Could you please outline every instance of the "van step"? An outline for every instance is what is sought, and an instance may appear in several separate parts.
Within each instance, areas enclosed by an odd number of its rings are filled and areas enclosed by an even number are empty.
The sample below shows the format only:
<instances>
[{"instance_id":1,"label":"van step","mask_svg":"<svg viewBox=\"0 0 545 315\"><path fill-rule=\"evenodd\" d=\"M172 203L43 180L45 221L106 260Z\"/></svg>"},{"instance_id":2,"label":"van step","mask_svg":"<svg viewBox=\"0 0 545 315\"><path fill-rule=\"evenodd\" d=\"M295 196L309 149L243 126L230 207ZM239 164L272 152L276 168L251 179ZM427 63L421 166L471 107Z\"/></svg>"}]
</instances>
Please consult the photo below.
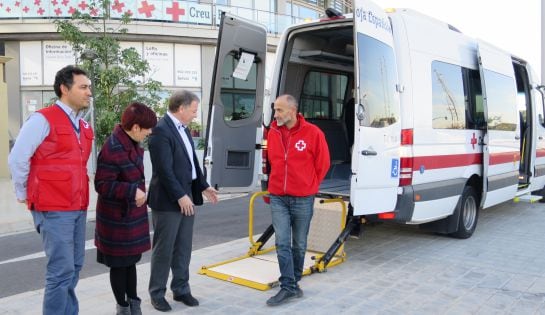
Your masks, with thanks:
<instances>
[{"instance_id":1,"label":"van step","mask_svg":"<svg viewBox=\"0 0 545 315\"><path fill-rule=\"evenodd\" d=\"M542 196L527 194L519 196L518 196L513 199L514 202L526 202L533 203L537 202L543 198Z\"/></svg>"}]
</instances>

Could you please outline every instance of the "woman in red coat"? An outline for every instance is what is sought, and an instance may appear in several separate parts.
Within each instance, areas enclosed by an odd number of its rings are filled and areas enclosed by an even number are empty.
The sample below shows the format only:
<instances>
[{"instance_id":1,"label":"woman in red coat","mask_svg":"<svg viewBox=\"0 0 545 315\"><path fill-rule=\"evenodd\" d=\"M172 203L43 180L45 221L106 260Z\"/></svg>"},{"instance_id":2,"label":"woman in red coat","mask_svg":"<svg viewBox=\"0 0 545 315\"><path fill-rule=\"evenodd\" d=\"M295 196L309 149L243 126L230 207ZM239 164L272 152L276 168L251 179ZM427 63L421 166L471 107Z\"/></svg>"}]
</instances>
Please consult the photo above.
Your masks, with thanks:
<instances>
[{"instance_id":1,"label":"woman in red coat","mask_svg":"<svg viewBox=\"0 0 545 315\"><path fill-rule=\"evenodd\" d=\"M139 144L151 133L151 129L157 124L157 118L154 112L144 104L133 102L124 111L121 118L121 124L115 127L111 136L107 138L99 154L94 184L98 195L96 214L95 244L97 248L97 261L110 267L110 282L117 304L117 314L141 314L140 305L140 300L137 296L137 288L136 264L141 258L141 254L150 249L149 227L146 200L146 192L143 161L143 150Z\"/></svg>"}]
</instances>

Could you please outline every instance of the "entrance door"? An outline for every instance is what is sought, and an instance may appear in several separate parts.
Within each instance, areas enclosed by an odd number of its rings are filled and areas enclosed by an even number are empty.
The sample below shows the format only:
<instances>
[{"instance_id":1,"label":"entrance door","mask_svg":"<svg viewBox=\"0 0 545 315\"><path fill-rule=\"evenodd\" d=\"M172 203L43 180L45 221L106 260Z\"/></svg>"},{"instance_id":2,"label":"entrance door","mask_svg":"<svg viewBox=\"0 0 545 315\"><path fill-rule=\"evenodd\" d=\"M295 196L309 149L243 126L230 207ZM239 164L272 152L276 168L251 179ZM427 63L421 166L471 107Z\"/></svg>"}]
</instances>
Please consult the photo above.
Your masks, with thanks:
<instances>
[{"instance_id":1,"label":"entrance door","mask_svg":"<svg viewBox=\"0 0 545 315\"><path fill-rule=\"evenodd\" d=\"M232 192L251 191L257 185L257 165L256 160L260 155L256 154L257 146L260 141L260 134L258 130L261 125L263 106L266 48L266 30L263 26L223 12L222 16L216 54L209 109L204 158L205 171L209 184L226 192Z\"/></svg>"},{"instance_id":2,"label":"entrance door","mask_svg":"<svg viewBox=\"0 0 545 315\"><path fill-rule=\"evenodd\" d=\"M355 25L354 40L355 44L356 96L356 129L354 147L352 153L352 171L350 199L353 206L355 215L378 213L393 211L396 204L399 179L400 155L400 135L401 131L399 95L395 88L398 83L397 68L393 45L392 28L385 11L370 1L360 0L355 2Z\"/></svg>"},{"instance_id":3,"label":"entrance door","mask_svg":"<svg viewBox=\"0 0 545 315\"><path fill-rule=\"evenodd\" d=\"M486 125L483 141L483 162L482 166L483 182L483 188L481 206L488 207L513 198L517 192L520 157L520 140L519 121L516 98L517 93L512 60L510 55L484 42L478 42L478 49L479 66L483 95L483 101Z\"/></svg>"}]
</instances>

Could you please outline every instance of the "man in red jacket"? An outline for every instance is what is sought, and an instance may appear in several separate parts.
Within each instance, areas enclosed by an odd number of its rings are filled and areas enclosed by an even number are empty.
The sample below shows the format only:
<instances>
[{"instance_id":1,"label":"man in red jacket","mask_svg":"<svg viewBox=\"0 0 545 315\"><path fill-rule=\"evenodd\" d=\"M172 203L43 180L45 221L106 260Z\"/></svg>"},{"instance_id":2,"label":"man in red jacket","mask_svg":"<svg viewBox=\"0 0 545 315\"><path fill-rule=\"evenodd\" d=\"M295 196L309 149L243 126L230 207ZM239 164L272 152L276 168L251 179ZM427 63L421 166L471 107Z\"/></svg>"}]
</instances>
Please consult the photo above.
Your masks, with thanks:
<instances>
[{"instance_id":1,"label":"man in red jacket","mask_svg":"<svg viewBox=\"0 0 545 315\"><path fill-rule=\"evenodd\" d=\"M314 196L318 191L321 182L325 176L330 166L330 159L327 142L323 133L318 127L306 121L302 115L297 113L298 103L292 95L282 95L277 98L274 104L275 120L271 125L268 135L268 158L271 168L268 186L270 194L273 226L275 231L275 243L281 275L279 279L281 290L274 296L267 300L267 305L274 306L282 304L295 297L302 297L303 293L298 284L302 275L310 222L313 214Z\"/></svg>"}]
</instances>

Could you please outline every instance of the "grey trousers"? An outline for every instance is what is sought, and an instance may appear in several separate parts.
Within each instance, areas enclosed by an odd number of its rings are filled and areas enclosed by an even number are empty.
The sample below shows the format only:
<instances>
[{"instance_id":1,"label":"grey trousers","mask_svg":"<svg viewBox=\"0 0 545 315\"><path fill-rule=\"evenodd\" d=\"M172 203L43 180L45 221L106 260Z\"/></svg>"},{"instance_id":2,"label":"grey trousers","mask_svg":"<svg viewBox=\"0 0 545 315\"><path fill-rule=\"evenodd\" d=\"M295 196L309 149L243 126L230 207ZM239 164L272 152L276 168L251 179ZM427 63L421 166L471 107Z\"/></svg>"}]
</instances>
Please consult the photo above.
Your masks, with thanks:
<instances>
[{"instance_id":1,"label":"grey trousers","mask_svg":"<svg viewBox=\"0 0 545 315\"><path fill-rule=\"evenodd\" d=\"M152 299L158 299L165 296L167 283L170 270L172 270L171 290L175 296L190 293L189 278L189 265L191 256L194 218L194 216L184 216L181 212L159 211L152 211L152 220L154 231L151 264L151 272L149 284L149 294Z\"/></svg>"}]
</instances>

